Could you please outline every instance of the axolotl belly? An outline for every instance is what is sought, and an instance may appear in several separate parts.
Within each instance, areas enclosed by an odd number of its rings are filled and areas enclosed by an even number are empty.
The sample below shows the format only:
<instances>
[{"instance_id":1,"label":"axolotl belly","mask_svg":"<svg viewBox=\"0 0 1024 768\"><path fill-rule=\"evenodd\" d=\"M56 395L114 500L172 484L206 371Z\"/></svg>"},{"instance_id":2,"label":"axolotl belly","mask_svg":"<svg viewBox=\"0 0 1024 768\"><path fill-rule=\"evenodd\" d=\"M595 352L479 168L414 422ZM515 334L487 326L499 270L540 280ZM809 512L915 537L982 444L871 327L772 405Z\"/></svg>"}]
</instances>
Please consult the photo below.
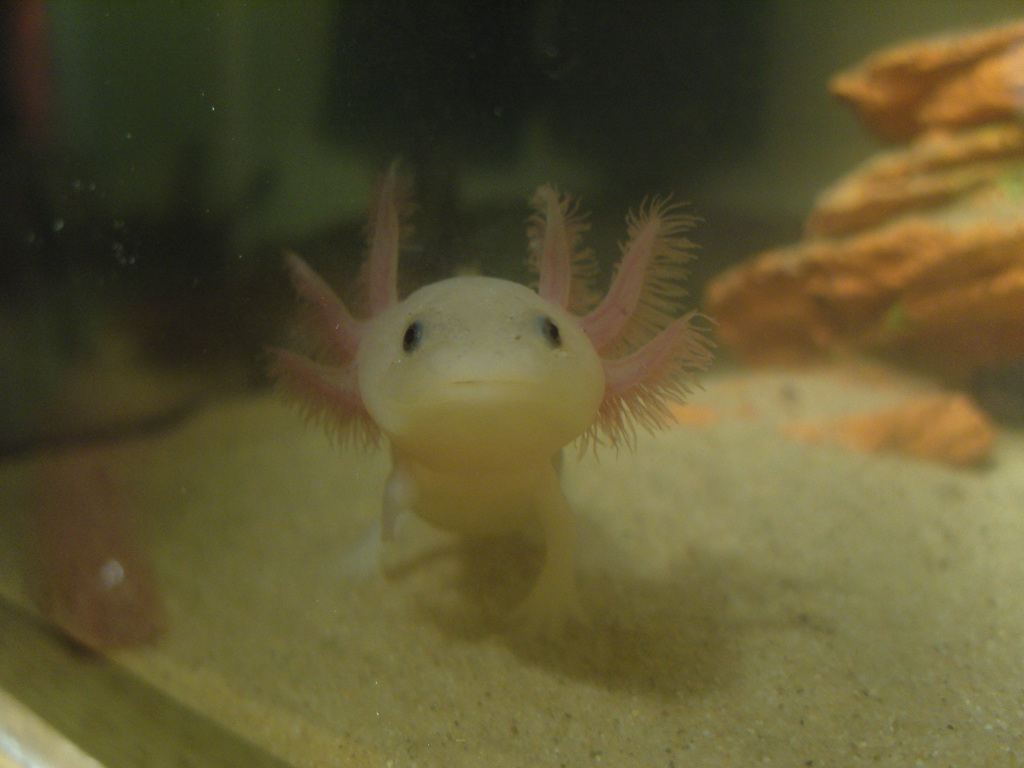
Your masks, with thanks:
<instances>
[{"instance_id":1,"label":"axolotl belly","mask_svg":"<svg viewBox=\"0 0 1024 768\"><path fill-rule=\"evenodd\" d=\"M581 316L571 310L587 268L575 247L583 222L573 215L570 201L546 187L538 191L530 233L540 281L537 291L509 281L483 276L456 277L428 285L398 301L395 275L406 193L395 167L379 183L371 210L370 254L364 271L369 317L357 320L326 285L299 257L288 256L295 289L308 303L303 322L322 350L318 362L289 351L276 352L275 373L309 411L372 440L382 434L389 442L393 465L383 496L382 536L391 538L397 517L410 512L441 528L470 535L506 534L539 522L546 556L534 587L516 613L516 621L532 631L552 631L576 611L574 519L559 482L560 449L579 438L629 442L636 421L647 428L665 423L668 402L682 400L689 388L691 371L708 363L708 342L693 325L693 313L673 319L669 313L675 297L665 279L678 276L683 253L678 231L690 220L657 203L633 223L626 255L603 302Z\"/></svg>"}]
</instances>

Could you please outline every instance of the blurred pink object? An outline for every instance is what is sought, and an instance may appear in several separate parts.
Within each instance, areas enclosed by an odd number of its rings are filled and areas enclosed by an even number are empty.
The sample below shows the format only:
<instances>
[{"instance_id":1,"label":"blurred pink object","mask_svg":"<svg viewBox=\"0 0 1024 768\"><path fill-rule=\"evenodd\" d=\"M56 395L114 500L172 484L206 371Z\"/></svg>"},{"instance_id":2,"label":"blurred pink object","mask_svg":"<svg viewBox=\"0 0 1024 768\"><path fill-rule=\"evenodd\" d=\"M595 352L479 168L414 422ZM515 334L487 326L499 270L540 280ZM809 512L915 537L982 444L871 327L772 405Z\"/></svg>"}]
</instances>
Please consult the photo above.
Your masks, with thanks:
<instances>
[{"instance_id":1,"label":"blurred pink object","mask_svg":"<svg viewBox=\"0 0 1024 768\"><path fill-rule=\"evenodd\" d=\"M110 470L112 460L103 448L89 446L50 450L39 455L33 509L37 531L41 608L67 635L88 648L101 650L153 641L165 628L164 608L153 572L136 536L132 511L123 489Z\"/></svg>"},{"instance_id":2,"label":"blurred pink object","mask_svg":"<svg viewBox=\"0 0 1024 768\"><path fill-rule=\"evenodd\" d=\"M11 26L11 39L7 66L11 73L15 94L16 104L21 123L22 138L35 149L46 147L53 135L54 101L49 34L46 12L46 3L41 0L20 0L13 6Z\"/></svg>"}]
</instances>

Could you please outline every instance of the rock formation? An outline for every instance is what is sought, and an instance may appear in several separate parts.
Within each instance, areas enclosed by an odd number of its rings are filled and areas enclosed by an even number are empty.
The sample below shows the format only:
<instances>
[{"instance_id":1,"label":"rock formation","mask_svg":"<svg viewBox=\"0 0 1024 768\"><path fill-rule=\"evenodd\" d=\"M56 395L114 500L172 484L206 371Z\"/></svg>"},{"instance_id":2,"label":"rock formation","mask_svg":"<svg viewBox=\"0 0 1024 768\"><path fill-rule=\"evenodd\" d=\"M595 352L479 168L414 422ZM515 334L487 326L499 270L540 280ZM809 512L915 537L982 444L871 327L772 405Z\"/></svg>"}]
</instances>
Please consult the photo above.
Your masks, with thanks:
<instances>
[{"instance_id":1,"label":"rock formation","mask_svg":"<svg viewBox=\"0 0 1024 768\"><path fill-rule=\"evenodd\" d=\"M718 339L742 360L753 363L813 361L847 349L877 352L924 364L958 383L983 370L1024 356L1024 21L968 35L916 42L877 54L831 81L831 91L854 109L870 132L886 141L903 142L878 153L821 195L807 218L804 241L761 254L714 279L706 294L707 312L719 322Z\"/></svg>"}]
</instances>

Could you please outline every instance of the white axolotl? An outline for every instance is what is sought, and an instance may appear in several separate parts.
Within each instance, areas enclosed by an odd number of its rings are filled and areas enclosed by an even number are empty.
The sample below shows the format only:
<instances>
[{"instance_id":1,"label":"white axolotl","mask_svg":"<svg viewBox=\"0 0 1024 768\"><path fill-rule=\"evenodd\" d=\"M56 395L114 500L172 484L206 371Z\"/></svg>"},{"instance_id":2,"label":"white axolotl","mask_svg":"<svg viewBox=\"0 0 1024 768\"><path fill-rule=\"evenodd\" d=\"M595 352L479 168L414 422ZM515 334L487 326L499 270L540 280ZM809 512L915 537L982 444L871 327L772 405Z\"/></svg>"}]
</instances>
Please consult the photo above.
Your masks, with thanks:
<instances>
[{"instance_id":1,"label":"white axolotl","mask_svg":"<svg viewBox=\"0 0 1024 768\"><path fill-rule=\"evenodd\" d=\"M596 306L586 306L586 279L595 271L589 251L579 250L578 241L587 225L570 198L545 185L536 192L528 232L531 256L540 278L536 291L511 281L482 276L458 276L425 286L400 301L396 279L400 242L408 230L409 186L394 165L377 183L370 213L369 252L363 273L366 319L357 319L318 275L296 255L286 257L295 289L308 306L301 323L321 350L316 361L289 351L274 351L273 370L287 392L298 399L308 413L374 443L383 434L389 441L393 465L383 497L382 537L390 540L397 516L410 511L440 528L471 535L503 535L539 522L546 554L536 583L515 614L515 621L539 633L554 630L576 612L575 521L558 480L562 448L573 441L631 443L636 423L650 430L670 422L669 403L683 401L693 385L692 373L710 362L709 341L695 325L696 311L677 318L690 243L682 234L695 220L664 200L654 200L629 219L629 242L605 296Z\"/></svg>"}]
</instances>

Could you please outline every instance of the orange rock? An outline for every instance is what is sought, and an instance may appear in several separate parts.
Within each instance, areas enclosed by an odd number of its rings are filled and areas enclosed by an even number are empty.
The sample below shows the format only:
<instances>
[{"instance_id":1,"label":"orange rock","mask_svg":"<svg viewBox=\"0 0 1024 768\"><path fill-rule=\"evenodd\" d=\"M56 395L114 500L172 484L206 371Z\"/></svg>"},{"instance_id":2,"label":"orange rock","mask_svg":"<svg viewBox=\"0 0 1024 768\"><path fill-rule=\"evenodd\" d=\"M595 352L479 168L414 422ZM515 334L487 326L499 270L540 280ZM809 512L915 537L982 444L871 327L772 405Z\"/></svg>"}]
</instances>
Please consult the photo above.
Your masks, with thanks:
<instances>
[{"instance_id":1,"label":"orange rock","mask_svg":"<svg viewBox=\"0 0 1024 768\"><path fill-rule=\"evenodd\" d=\"M685 403L670 406L670 412L676 423L694 427L706 427L717 423L719 419L719 414L713 407Z\"/></svg>"},{"instance_id":2,"label":"orange rock","mask_svg":"<svg viewBox=\"0 0 1024 768\"><path fill-rule=\"evenodd\" d=\"M828 422L796 424L784 427L783 432L791 437L809 442L834 442L867 452L886 451L959 466L972 466L989 457L994 441L994 429L986 417L965 395L936 395L912 400L890 409L844 417Z\"/></svg>"},{"instance_id":3,"label":"orange rock","mask_svg":"<svg viewBox=\"0 0 1024 768\"><path fill-rule=\"evenodd\" d=\"M1024 108L1022 103L1024 84L1024 42L1019 42L1003 52L980 60L974 67L940 85L922 106L919 118L924 125L956 128L972 126L1019 116Z\"/></svg>"},{"instance_id":4,"label":"orange rock","mask_svg":"<svg viewBox=\"0 0 1024 768\"><path fill-rule=\"evenodd\" d=\"M902 218L889 226L841 239L814 239L797 246L770 251L713 279L705 294L706 312L717 320L717 339L745 362L754 364L808 362L823 359L837 350L862 349L894 353L934 367L957 381L966 378L979 368L1024 355L1024 217L1006 221L960 212L959 218Z\"/></svg>"},{"instance_id":5,"label":"orange rock","mask_svg":"<svg viewBox=\"0 0 1024 768\"><path fill-rule=\"evenodd\" d=\"M1024 122L1024 29L1023 21L971 35L913 43L872 56L858 70L836 76L832 89L850 102L870 124L890 137L915 137L908 145L872 157L819 197L805 224L804 242L771 250L716 277L706 289L705 308L718 322L717 339L744 361L757 364L808 362L850 349L879 352L924 364L961 384L981 369L1024 356Z\"/></svg>"},{"instance_id":6,"label":"orange rock","mask_svg":"<svg viewBox=\"0 0 1024 768\"><path fill-rule=\"evenodd\" d=\"M1019 95L1014 93L1014 85L1019 83L1019 53L1013 51L1013 47L1024 42L1024 20L962 36L950 36L908 43L873 55L858 66L834 77L830 83L831 91L854 109L870 131L888 140L908 139L928 128L957 127L995 120L1011 119L1020 108Z\"/></svg>"},{"instance_id":7,"label":"orange rock","mask_svg":"<svg viewBox=\"0 0 1024 768\"><path fill-rule=\"evenodd\" d=\"M1024 125L1016 123L998 123L958 133L935 132L906 147L886 152L868 160L818 198L808 218L805 231L809 237L834 237L848 234L877 224L894 215L929 210L950 202L959 196L996 183L1013 163L1024 163Z\"/></svg>"}]
</instances>

